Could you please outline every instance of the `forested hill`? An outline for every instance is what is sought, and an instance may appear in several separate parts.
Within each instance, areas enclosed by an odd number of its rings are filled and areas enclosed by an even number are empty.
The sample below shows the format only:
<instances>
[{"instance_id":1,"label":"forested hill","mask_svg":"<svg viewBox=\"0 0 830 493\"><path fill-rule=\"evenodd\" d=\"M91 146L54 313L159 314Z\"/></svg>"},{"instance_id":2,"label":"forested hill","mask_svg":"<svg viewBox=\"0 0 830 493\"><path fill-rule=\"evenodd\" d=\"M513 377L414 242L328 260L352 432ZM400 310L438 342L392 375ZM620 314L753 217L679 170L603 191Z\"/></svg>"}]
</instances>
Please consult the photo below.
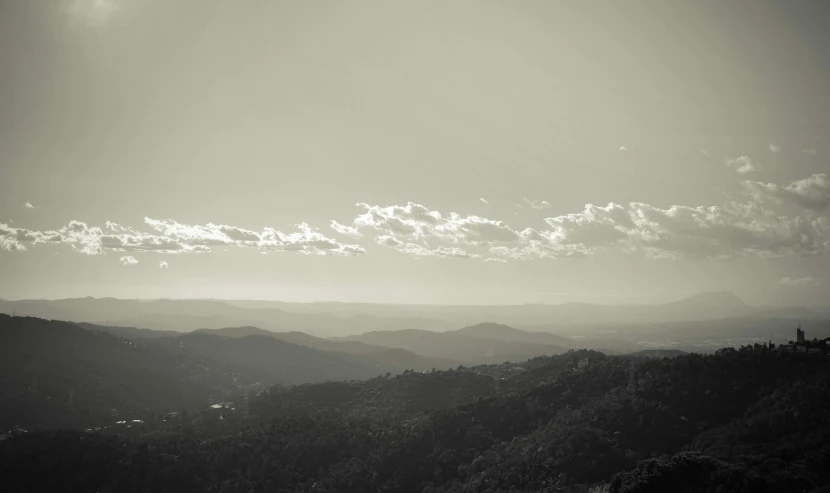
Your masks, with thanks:
<instances>
[{"instance_id":1,"label":"forested hill","mask_svg":"<svg viewBox=\"0 0 830 493\"><path fill-rule=\"evenodd\" d=\"M18 426L29 429L92 426L127 416L196 407L207 403L211 395L231 394L242 385L265 378L254 371L245 371L191 354L174 357L169 352L155 345L122 339L106 333L92 332L72 323L0 315L0 430Z\"/></svg>"},{"instance_id":2,"label":"forested hill","mask_svg":"<svg viewBox=\"0 0 830 493\"><path fill-rule=\"evenodd\" d=\"M398 355L395 350L379 349L379 354L368 357L315 349L260 335L228 338L210 333L177 334L173 337L158 337L137 329L106 327L0 314L0 431L16 426L28 429L42 429L66 427L85 428L125 419L146 419L151 414L206 407L213 400L230 399L249 390L279 383L283 385L369 378L389 372L403 370L400 365L416 362L425 367L433 362L414 355Z\"/></svg>"},{"instance_id":3,"label":"forested hill","mask_svg":"<svg viewBox=\"0 0 830 493\"><path fill-rule=\"evenodd\" d=\"M830 417L825 408L830 399L830 359L823 355L773 351L726 350L707 356L693 354L667 358L605 357L597 353L573 352L516 365L498 365L376 378L366 381L276 388L251 399L251 417L232 412L186 416L176 425L147 426L124 436L71 432L28 433L0 442L0 475L12 491L75 491L339 492L368 491L409 492L676 492L827 492L830 478Z\"/></svg>"}]
</instances>

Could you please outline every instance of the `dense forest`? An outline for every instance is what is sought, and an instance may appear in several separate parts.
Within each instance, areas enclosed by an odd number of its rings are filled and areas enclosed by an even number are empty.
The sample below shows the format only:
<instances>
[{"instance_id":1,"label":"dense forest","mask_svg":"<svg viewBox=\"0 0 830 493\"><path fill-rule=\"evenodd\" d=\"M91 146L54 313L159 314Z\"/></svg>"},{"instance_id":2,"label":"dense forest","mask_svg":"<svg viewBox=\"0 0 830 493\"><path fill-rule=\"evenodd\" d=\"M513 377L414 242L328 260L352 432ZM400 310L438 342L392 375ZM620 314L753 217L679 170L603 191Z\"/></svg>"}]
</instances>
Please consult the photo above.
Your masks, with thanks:
<instances>
[{"instance_id":1,"label":"dense forest","mask_svg":"<svg viewBox=\"0 0 830 493\"><path fill-rule=\"evenodd\" d=\"M188 352L35 319L22 319L20 331L4 326L2 343L16 351L2 350L4 403L31 393L27 382L33 374L46 397L66 400L57 389L71 382L80 386L71 403L51 405L36 401L23 410L51 409L39 430L13 430L0 441L0 476L9 491L383 492L700 492L830 492L830 412L830 359L825 354L730 348L710 354L607 356L595 351L579 350L519 362L401 373L319 383L266 385L258 369L219 361L208 351ZM100 351L72 357L74 371L50 376L48 366L79 347L87 347L87 337L97 341ZM86 412L91 408L118 407L124 401L135 402L137 420ZM55 418L58 408L85 416L83 421ZM219 395L228 402L208 406ZM50 353L34 350L42 346L56 348ZM96 419L108 426L92 426Z\"/></svg>"}]
</instances>

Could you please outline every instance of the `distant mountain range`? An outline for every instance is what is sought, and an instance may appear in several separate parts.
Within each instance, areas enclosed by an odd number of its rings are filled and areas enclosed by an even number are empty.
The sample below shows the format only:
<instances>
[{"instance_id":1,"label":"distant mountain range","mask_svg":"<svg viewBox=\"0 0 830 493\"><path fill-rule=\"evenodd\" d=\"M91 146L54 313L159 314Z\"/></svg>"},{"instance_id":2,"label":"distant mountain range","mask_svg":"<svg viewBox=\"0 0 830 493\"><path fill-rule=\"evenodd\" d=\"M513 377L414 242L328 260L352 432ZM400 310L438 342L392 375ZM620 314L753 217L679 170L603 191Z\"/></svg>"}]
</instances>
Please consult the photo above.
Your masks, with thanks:
<instances>
[{"instance_id":1,"label":"distant mountain range","mask_svg":"<svg viewBox=\"0 0 830 493\"><path fill-rule=\"evenodd\" d=\"M339 339L345 341L355 341L371 345L402 349L427 357L459 360L467 364L501 363L507 361L523 361L536 356L553 355L565 352L568 348L551 343L571 342L566 339L552 334L534 333L522 331L500 324L485 323L460 329L456 331L434 332L418 330L388 331L374 331Z\"/></svg>"},{"instance_id":2,"label":"distant mountain range","mask_svg":"<svg viewBox=\"0 0 830 493\"><path fill-rule=\"evenodd\" d=\"M290 303L273 301L239 300L123 300L111 298L90 298L51 300L0 300L0 313L34 316L40 318L183 332L201 329L252 326L275 332L298 331L318 337L342 337L374 331L396 331L406 329L430 331L446 331L485 322L494 322L521 329L546 327L545 331L558 333L569 328L607 325L656 324L737 318L767 319L814 320L830 317L829 313L798 307L756 307L747 305L731 292L707 292L668 304L644 305L603 305L575 303L554 305L465 306L421 305L395 305L352 303Z\"/></svg>"},{"instance_id":3,"label":"distant mountain range","mask_svg":"<svg viewBox=\"0 0 830 493\"><path fill-rule=\"evenodd\" d=\"M535 356L556 354L566 350L562 347L542 343L563 339L552 335L528 333L497 324L487 324L444 333L415 330L391 332L370 332L357 338L379 341L377 345L358 340L327 340L299 332L277 333L250 326L195 331L187 333L74 323L0 314L0 395L4 403L0 418L0 430L19 425L24 427L82 426L100 422L116 412L122 415L166 412L206 406L210 396L217 398L229 397L247 386L289 385L332 381L361 380L389 373L401 373L407 370L439 370L464 364L519 362ZM515 342L523 338L534 342Z\"/></svg>"}]
</instances>

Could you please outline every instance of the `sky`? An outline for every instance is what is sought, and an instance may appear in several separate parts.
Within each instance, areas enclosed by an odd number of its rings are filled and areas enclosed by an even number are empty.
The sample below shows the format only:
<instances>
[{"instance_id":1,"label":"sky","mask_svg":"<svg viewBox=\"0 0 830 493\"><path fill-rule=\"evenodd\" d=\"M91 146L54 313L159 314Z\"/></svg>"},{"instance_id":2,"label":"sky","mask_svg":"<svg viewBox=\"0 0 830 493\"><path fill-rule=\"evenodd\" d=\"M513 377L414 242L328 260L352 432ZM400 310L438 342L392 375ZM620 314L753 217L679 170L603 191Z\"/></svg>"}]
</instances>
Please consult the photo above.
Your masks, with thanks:
<instances>
[{"instance_id":1,"label":"sky","mask_svg":"<svg viewBox=\"0 0 830 493\"><path fill-rule=\"evenodd\" d=\"M78 0L31 2L0 1L0 296L7 299L106 296L125 298L215 298L446 304L597 303L661 303L704 291L731 291L751 304L820 306L830 300L830 34L830 3L821 1L560 1L360 1Z\"/></svg>"}]
</instances>

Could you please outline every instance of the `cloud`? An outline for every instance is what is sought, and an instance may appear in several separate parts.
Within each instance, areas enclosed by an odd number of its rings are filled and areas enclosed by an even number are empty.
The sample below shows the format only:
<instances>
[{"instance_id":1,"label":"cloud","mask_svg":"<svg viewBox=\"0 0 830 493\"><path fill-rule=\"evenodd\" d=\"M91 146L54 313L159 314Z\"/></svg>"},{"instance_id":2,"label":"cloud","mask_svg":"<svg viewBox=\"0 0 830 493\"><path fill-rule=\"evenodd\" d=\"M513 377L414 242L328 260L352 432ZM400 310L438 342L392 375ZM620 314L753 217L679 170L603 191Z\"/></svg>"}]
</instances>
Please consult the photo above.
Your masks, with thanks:
<instances>
[{"instance_id":1,"label":"cloud","mask_svg":"<svg viewBox=\"0 0 830 493\"><path fill-rule=\"evenodd\" d=\"M138 260L131 256L124 256L120 257L119 262L123 265L127 266L132 265L136 265L138 262Z\"/></svg>"},{"instance_id":2,"label":"cloud","mask_svg":"<svg viewBox=\"0 0 830 493\"><path fill-rule=\"evenodd\" d=\"M211 246L222 245L226 246L253 247L269 251L294 251L305 254L346 256L365 253L364 249L358 245L345 244L329 238L304 223L297 225L298 231L286 233L270 228L264 228L260 233L233 226L212 224L202 225L187 225L168 219L161 220L145 218L145 224L156 232L144 232L109 221L105 222L105 229L90 226L80 221L72 221L66 226L56 231L34 231L2 225L0 229L0 248L11 251L25 251L28 244L51 243L69 245L74 251L90 255L101 255L108 251L121 252L192 253L211 251Z\"/></svg>"},{"instance_id":3,"label":"cloud","mask_svg":"<svg viewBox=\"0 0 830 493\"><path fill-rule=\"evenodd\" d=\"M210 223L206 225L193 225L181 224L171 219L161 220L145 218L145 223L166 237L191 247L207 248L218 245L248 246L270 251L293 251L304 254L323 255L341 255L345 256L365 253L364 249L357 245L344 244L329 238L304 222L296 225L299 231L286 233L270 228L264 228L261 232L257 232L227 225L218 225Z\"/></svg>"},{"instance_id":4,"label":"cloud","mask_svg":"<svg viewBox=\"0 0 830 493\"><path fill-rule=\"evenodd\" d=\"M819 279L814 278L810 276L797 278L785 277L781 278L778 282L783 285L791 287L819 287L823 282Z\"/></svg>"},{"instance_id":5,"label":"cloud","mask_svg":"<svg viewBox=\"0 0 830 493\"><path fill-rule=\"evenodd\" d=\"M489 205L489 202L484 198L480 198L479 200L483 203L487 205Z\"/></svg>"},{"instance_id":6,"label":"cloud","mask_svg":"<svg viewBox=\"0 0 830 493\"><path fill-rule=\"evenodd\" d=\"M162 260L162 261L159 262L159 268L161 268L165 269L169 267L168 262Z\"/></svg>"},{"instance_id":7,"label":"cloud","mask_svg":"<svg viewBox=\"0 0 830 493\"><path fill-rule=\"evenodd\" d=\"M329 224L335 231L351 237L370 236L376 244L416 258L431 257L478 259L489 262L517 259L552 259L598 255L608 252L643 255L654 259L722 259L753 256L762 258L813 257L830 253L830 175L815 174L802 179L780 184L742 180L740 194L719 205L655 205L641 202L588 204L578 211L545 218L533 227L517 228L499 219L436 210L415 202L384 206L358 203L356 217L347 225L333 221ZM204 225L180 223L174 220L145 218L145 231L107 221L103 228L72 220L61 229L36 231L0 223L0 250L22 252L41 243L66 245L76 252L94 256L114 252L134 253L151 252L174 254L209 252L218 245L225 250L233 247L258 249L261 253L291 251L311 255L357 255L367 252L362 246L338 241L303 222L287 233L268 227L255 231L236 226L210 223ZM548 202L524 200L532 207L549 207Z\"/></svg>"},{"instance_id":8,"label":"cloud","mask_svg":"<svg viewBox=\"0 0 830 493\"><path fill-rule=\"evenodd\" d=\"M504 222L483 217L441 212L412 202L404 206L357 205L364 212L354 220L354 227L362 231L370 230L376 233L376 243L413 255L445 255L450 252L438 250L437 245L464 249L458 256L516 259L583 257L609 252L638 253L657 259L721 259L751 256L765 258L818 256L830 252L830 184L827 175L815 175L783 185L777 185L745 180L740 198L720 205L662 207L640 202L599 206L590 204L578 212L545 218L541 228L516 229Z\"/></svg>"},{"instance_id":9,"label":"cloud","mask_svg":"<svg viewBox=\"0 0 830 493\"><path fill-rule=\"evenodd\" d=\"M40 207L38 206L36 206L31 203L27 201L24 205L25 208L30 209L35 209Z\"/></svg>"},{"instance_id":10,"label":"cloud","mask_svg":"<svg viewBox=\"0 0 830 493\"><path fill-rule=\"evenodd\" d=\"M736 168L736 172L740 174L747 174L753 172L758 171L758 164L752 161L750 157L743 155L736 158L731 159L727 159L726 164L727 166Z\"/></svg>"},{"instance_id":11,"label":"cloud","mask_svg":"<svg viewBox=\"0 0 830 493\"><path fill-rule=\"evenodd\" d=\"M502 258L495 257L485 258L485 262L500 263L507 263L507 260L506 260Z\"/></svg>"},{"instance_id":12,"label":"cloud","mask_svg":"<svg viewBox=\"0 0 830 493\"><path fill-rule=\"evenodd\" d=\"M705 149L701 148L700 151L704 156L709 157L710 157L710 152Z\"/></svg>"},{"instance_id":13,"label":"cloud","mask_svg":"<svg viewBox=\"0 0 830 493\"><path fill-rule=\"evenodd\" d=\"M625 146L620 146L619 151L621 152L628 151L628 148Z\"/></svg>"},{"instance_id":14,"label":"cloud","mask_svg":"<svg viewBox=\"0 0 830 493\"><path fill-rule=\"evenodd\" d=\"M339 233L353 238L358 238L362 236L358 229L350 226L341 224L334 220L330 220L330 227Z\"/></svg>"},{"instance_id":15,"label":"cloud","mask_svg":"<svg viewBox=\"0 0 830 493\"><path fill-rule=\"evenodd\" d=\"M523 198L524 202L534 209L539 209L539 210L552 208L552 205L548 201L542 200L530 200L526 198ZM521 207L518 203L517 206Z\"/></svg>"},{"instance_id":16,"label":"cloud","mask_svg":"<svg viewBox=\"0 0 830 493\"><path fill-rule=\"evenodd\" d=\"M769 150L774 153L780 153L781 151L781 147L775 144L770 144L769 146Z\"/></svg>"},{"instance_id":17,"label":"cloud","mask_svg":"<svg viewBox=\"0 0 830 493\"><path fill-rule=\"evenodd\" d=\"M830 205L830 175L824 174L814 174L808 178L794 181L783 187L775 184L755 181L744 181L743 186L750 190L758 201L769 200L778 203L819 212L827 210Z\"/></svg>"},{"instance_id":18,"label":"cloud","mask_svg":"<svg viewBox=\"0 0 830 493\"><path fill-rule=\"evenodd\" d=\"M814 148L810 148L812 149L808 149L802 150L802 153L812 156L816 156L818 153L816 149Z\"/></svg>"},{"instance_id":19,"label":"cloud","mask_svg":"<svg viewBox=\"0 0 830 493\"><path fill-rule=\"evenodd\" d=\"M35 239L31 231L19 228L14 228L4 223L0 223L0 250L4 250L14 252L24 251L27 249L24 243L31 243Z\"/></svg>"}]
</instances>

